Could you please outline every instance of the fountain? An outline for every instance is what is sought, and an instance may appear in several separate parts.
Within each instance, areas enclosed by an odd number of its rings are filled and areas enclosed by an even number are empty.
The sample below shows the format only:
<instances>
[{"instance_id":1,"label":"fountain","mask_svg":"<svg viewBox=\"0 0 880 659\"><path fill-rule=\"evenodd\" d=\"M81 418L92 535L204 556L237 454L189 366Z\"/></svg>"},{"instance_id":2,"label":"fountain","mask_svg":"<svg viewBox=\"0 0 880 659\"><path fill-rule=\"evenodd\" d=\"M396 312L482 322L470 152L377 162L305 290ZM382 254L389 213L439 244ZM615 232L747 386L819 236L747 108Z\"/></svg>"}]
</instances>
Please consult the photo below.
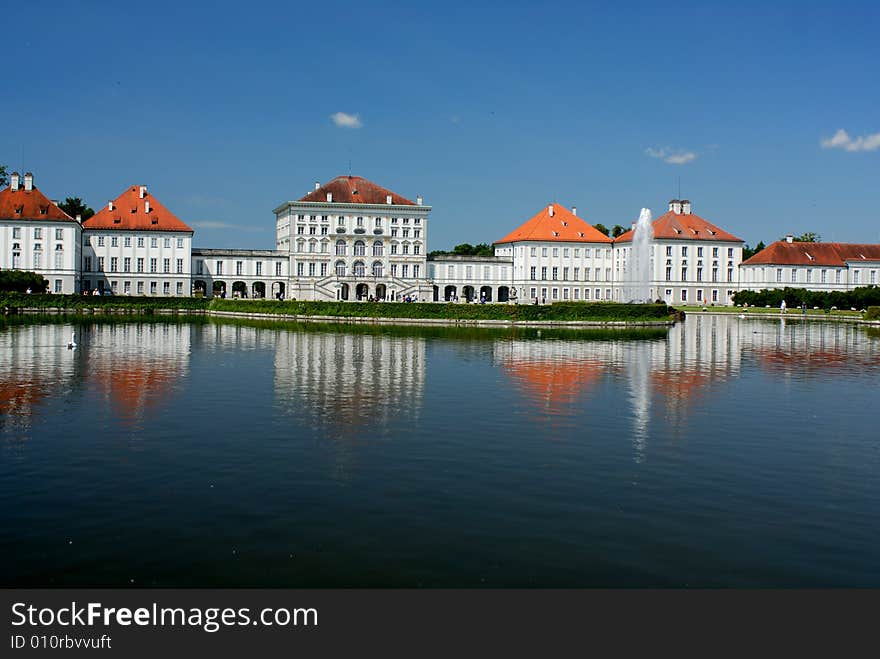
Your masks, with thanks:
<instances>
[{"instance_id":1,"label":"fountain","mask_svg":"<svg viewBox=\"0 0 880 659\"><path fill-rule=\"evenodd\" d=\"M651 282L653 278L651 260L652 253L653 235L652 215L650 209L642 208L637 222L634 229L631 251L627 272L629 285L628 298L629 302L651 302Z\"/></svg>"}]
</instances>

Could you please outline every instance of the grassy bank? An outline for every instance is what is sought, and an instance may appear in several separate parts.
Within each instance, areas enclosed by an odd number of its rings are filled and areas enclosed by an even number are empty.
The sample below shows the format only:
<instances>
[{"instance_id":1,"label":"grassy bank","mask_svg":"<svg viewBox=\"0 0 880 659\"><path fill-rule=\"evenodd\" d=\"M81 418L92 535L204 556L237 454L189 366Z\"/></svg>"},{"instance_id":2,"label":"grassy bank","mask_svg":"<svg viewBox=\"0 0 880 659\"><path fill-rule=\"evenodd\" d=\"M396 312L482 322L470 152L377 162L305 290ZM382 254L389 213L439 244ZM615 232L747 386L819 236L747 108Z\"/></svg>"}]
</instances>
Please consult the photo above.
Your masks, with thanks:
<instances>
[{"instance_id":1,"label":"grassy bank","mask_svg":"<svg viewBox=\"0 0 880 659\"><path fill-rule=\"evenodd\" d=\"M753 314L777 316L781 316L779 307L754 307L750 306L746 308L733 306L707 306L692 305L688 306L676 307L687 313L697 315L704 312L736 314ZM860 319L864 316L860 311L819 309L808 308L805 314L811 317L850 319ZM802 315L802 309L795 307L789 307L785 316L789 317Z\"/></svg>"},{"instance_id":2,"label":"grassy bank","mask_svg":"<svg viewBox=\"0 0 880 659\"><path fill-rule=\"evenodd\" d=\"M562 302L549 305L514 305L492 304L328 302L181 298L160 298L113 296L30 295L13 293L0 294L0 308L15 311L21 309L57 309L75 313L96 310L111 313L132 313L162 311L195 312L216 311L220 312L304 317L375 318L419 320L546 322L661 322L670 320L673 309L663 304L647 304L641 305L609 303Z\"/></svg>"}]
</instances>

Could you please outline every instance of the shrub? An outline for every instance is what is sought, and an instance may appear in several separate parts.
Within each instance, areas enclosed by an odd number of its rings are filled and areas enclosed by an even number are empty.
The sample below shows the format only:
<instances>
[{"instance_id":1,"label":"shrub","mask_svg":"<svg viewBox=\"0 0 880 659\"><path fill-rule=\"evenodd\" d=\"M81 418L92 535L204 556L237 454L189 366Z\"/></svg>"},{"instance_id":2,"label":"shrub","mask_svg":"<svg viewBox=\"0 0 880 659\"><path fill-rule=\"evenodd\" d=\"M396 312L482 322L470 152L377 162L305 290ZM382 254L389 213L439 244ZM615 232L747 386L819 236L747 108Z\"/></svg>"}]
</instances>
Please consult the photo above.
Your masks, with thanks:
<instances>
[{"instance_id":1,"label":"shrub","mask_svg":"<svg viewBox=\"0 0 880 659\"><path fill-rule=\"evenodd\" d=\"M880 320L880 306L871 306L866 309L865 319L870 320Z\"/></svg>"},{"instance_id":2,"label":"shrub","mask_svg":"<svg viewBox=\"0 0 880 659\"><path fill-rule=\"evenodd\" d=\"M14 292L25 293L29 289L35 293L43 293L50 283L40 275L34 272L17 270L2 270L0 273L0 292Z\"/></svg>"},{"instance_id":3,"label":"shrub","mask_svg":"<svg viewBox=\"0 0 880 659\"><path fill-rule=\"evenodd\" d=\"M778 307L784 299L789 308L797 307L803 304L811 308L830 309L834 307L846 309L855 308L860 309L872 305L880 305L880 287L874 286L854 288L852 291L815 291L797 288L769 289L758 291L743 290L734 294L734 303L752 306L763 306Z\"/></svg>"}]
</instances>

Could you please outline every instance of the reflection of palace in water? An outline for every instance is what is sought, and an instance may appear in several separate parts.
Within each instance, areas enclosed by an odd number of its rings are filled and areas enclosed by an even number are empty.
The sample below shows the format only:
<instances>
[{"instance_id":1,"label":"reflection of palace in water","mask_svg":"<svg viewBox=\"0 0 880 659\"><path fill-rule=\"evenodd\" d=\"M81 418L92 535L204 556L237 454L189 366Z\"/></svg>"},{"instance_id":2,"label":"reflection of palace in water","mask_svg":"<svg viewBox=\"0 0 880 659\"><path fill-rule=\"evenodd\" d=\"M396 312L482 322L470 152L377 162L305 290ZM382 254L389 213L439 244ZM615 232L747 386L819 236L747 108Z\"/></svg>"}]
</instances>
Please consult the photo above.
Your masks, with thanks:
<instances>
[{"instance_id":1,"label":"reflection of palace in water","mask_svg":"<svg viewBox=\"0 0 880 659\"><path fill-rule=\"evenodd\" d=\"M191 331L189 326L172 324L132 324L106 325L100 323L89 327L83 332L80 349L86 360L89 380L98 394L107 400L120 416L129 420L142 419L164 401L171 398L178 381L188 373L190 355Z\"/></svg>"},{"instance_id":2,"label":"reflection of palace in water","mask_svg":"<svg viewBox=\"0 0 880 659\"><path fill-rule=\"evenodd\" d=\"M75 367L75 363L67 347L73 327L66 325L23 325L12 327L0 333L0 423L5 424L7 419L28 420L39 402L70 386Z\"/></svg>"},{"instance_id":3,"label":"reflection of palace in water","mask_svg":"<svg viewBox=\"0 0 880 659\"><path fill-rule=\"evenodd\" d=\"M356 432L364 426L380 425L397 416L410 422L419 415L422 407L426 368L426 340L418 337L391 337L379 334L360 334L300 332L284 332L277 335L275 345L275 387L276 403L283 411L312 414L316 424L336 426L343 431Z\"/></svg>"}]
</instances>

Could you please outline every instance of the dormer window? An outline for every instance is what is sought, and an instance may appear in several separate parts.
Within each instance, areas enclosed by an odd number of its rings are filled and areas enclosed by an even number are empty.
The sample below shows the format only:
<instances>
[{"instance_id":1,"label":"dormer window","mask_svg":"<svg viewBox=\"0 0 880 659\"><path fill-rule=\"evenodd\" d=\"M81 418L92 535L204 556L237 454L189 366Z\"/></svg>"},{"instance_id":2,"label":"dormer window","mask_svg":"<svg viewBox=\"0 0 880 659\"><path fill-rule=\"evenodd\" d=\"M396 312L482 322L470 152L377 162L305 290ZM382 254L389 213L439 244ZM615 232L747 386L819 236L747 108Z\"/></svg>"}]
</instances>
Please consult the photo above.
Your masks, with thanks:
<instances>
[{"instance_id":1,"label":"dormer window","mask_svg":"<svg viewBox=\"0 0 880 659\"><path fill-rule=\"evenodd\" d=\"M559 235L560 234L556 231L553 231L552 234L554 237L558 237Z\"/></svg>"},{"instance_id":2,"label":"dormer window","mask_svg":"<svg viewBox=\"0 0 880 659\"><path fill-rule=\"evenodd\" d=\"M582 232L578 232L578 236L582 238L583 238L585 234Z\"/></svg>"},{"instance_id":3,"label":"dormer window","mask_svg":"<svg viewBox=\"0 0 880 659\"><path fill-rule=\"evenodd\" d=\"M14 210L16 214L21 214L23 210L23 205L17 205Z\"/></svg>"},{"instance_id":4,"label":"dormer window","mask_svg":"<svg viewBox=\"0 0 880 659\"><path fill-rule=\"evenodd\" d=\"M46 215L48 210L48 206L40 206L39 209L39 214L42 215Z\"/></svg>"},{"instance_id":5,"label":"dormer window","mask_svg":"<svg viewBox=\"0 0 880 659\"><path fill-rule=\"evenodd\" d=\"M562 221L562 226L565 227L567 226L567 222L566 221Z\"/></svg>"},{"instance_id":6,"label":"dormer window","mask_svg":"<svg viewBox=\"0 0 880 659\"><path fill-rule=\"evenodd\" d=\"M137 207L135 206L136 207L131 207L131 213L134 214L137 212Z\"/></svg>"},{"instance_id":7,"label":"dormer window","mask_svg":"<svg viewBox=\"0 0 880 659\"><path fill-rule=\"evenodd\" d=\"M158 218L155 218L155 217L151 219L151 224L154 225L158 225Z\"/></svg>"}]
</instances>

